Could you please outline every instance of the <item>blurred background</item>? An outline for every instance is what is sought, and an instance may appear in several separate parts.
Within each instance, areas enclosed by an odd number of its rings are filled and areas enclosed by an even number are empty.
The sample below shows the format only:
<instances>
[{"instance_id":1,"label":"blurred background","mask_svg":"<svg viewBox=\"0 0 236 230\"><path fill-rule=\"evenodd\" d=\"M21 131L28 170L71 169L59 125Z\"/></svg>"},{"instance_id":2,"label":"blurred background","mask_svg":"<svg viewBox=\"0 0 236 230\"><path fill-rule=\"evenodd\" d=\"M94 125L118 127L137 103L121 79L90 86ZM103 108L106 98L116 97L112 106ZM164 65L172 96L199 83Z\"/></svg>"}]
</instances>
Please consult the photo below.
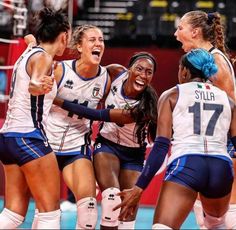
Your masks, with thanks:
<instances>
[{"instance_id":1,"label":"blurred background","mask_svg":"<svg viewBox=\"0 0 236 230\"><path fill-rule=\"evenodd\" d=\"M73 27L84 24L92 24L97 26L103 31L105 40L106 49L101 64L105 65L113 63L118 63L127 66L129 58L136 52L141 51L147 51L151 53L156 57L158 64L158 68L152 83L159 95L165 90L177 84L177 78L179 59L183 53L180 43L176 41L174 34L180 17L185 13L192 10L203 10L207 12L219 12L223 20L228 46L232 55L236 57L236 1L232 0L217 0L213 1L205 0L200 1L196 0L88 0L0 0L0 128L5 117L7 106L11 77L12 68L15 62L26 46L23 40L23 36L29 33L29 24L30 16L35 12L46 6L58 9L63 9L68 16ZM158 194L162 175L158 175L150 185L142 199L142 203L146 205L154 205ZM3 195L4 179L0 163L0 195ZM63 56L57 60L72 58L67 49ZM65 196L66 191L63 186L62 191L62 197Z\"/></svg>"},{"instance_id":2,"label":"blurred background","mask_svg":"<svg viewBox=\"0 0 236 230\"><path fill-rule=\"evenodd\" d=\"M236 1L232 0L217 0L213 1L205 0L114 0L46 0L1 0L0 7L0 31L1 37L10 38L13 36L21 36L27 32L28 19L30 15L44 6L48 6L57 9L61 8L68 13L70 19L73 26L80 25L86 23L93 24L99 27L103 30L107 46L147 46L154 45L160 47L176 48L180 45L176 41L173 35L175 31L178 20L182 15L188 11L195 10L203 10L207 12L212 12L216 11L220 13L224 22L228 41L229 48L236 49L236 42L234 42L236 37Z\"/></svg>"}]
</instances>

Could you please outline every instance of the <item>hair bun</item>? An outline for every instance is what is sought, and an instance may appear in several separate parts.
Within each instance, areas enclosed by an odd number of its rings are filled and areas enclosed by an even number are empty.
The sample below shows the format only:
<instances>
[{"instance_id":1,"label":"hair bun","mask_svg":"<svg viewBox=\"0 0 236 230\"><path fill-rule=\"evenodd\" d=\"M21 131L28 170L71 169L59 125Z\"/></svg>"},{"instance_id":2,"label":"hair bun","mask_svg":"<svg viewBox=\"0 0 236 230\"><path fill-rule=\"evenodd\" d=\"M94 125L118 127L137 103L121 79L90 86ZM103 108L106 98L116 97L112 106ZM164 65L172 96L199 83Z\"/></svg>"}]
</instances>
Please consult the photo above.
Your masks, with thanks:
<instances>
[{"instance_id":1,"label":"hair bun","mask_svg":"<svg viewBox=\"0 0 236 230\"><path fill-rule=\"evenodd\" d=\"M201 70L205 77L208 78L215 74L217 71L217 66L213 63L209 62L211 63L206 63L202 65L202 69Z\"/></svg>"}]
</instances>

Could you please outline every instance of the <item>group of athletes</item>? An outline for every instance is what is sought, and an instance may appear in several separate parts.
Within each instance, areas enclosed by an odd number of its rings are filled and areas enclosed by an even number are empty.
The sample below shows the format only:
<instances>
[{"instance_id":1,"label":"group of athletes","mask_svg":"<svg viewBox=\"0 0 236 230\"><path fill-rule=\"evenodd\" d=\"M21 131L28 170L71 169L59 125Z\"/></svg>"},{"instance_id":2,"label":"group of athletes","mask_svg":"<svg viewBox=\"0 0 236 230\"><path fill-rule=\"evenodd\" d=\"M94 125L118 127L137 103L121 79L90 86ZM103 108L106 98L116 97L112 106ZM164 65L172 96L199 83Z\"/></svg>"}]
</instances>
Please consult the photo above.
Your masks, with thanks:
<instances>
[{"instance_id":1,"label":"group of athletes","mask_svg":"<svg viewBox=\"0 0 236 230\"><path fill-rule=\"evenodd\" d=\"M27 212L30 196L34 198L36 206L32 229L60 229L60 171L65 182L75 196L77 208L77 216L76 229L95 229L97 221L96 180L102 193L100 229L135 229L135 220L141 195L169 154L164 180L154 214L153 229L179 228L193 208L200 228L236 229L236 189L232 189L234 178L232 157L235 158L236 137L235 76L231 60L225 46L224 33L219 13L208 14L202 11L192 11L185 14L181 19L175 33L176 39L182 43L186 54L181 57L178 75L179 85L167 90L158 98L151 82L157 67L156 59L148 52L137 52L131 57L127 68L118 64L100 65L105 47L102 30L92 25L82 25L72 30L67 18L61 11L44 8L32 19L37 23L33 35L26 36L27 48L14 65L10 95L6 120L0 132L0 159L3 165L5 174L5 199L4 208L0 214L0 229L15 229L23 222ZM54 55L61 56L69 45L76 53L78 58L54 63ZM94 120L101 121L99 132L93 147L90 138ZM147 142L154 144L144 166Z\"/></svg>"}]
</instances>

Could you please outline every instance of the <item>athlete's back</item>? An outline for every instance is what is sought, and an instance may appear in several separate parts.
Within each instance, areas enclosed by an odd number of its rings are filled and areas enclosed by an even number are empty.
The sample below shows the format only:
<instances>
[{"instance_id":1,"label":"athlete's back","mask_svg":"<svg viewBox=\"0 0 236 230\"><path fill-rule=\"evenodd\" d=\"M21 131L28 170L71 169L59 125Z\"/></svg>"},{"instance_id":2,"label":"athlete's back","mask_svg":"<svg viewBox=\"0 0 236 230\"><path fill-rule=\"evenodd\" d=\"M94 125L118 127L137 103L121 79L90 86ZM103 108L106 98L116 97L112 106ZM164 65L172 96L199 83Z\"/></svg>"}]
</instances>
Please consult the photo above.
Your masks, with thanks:
<instances>
[{"instance_id":1,"label":"athlete's back","mask_svg":"<svg viewBox=\"0 0 236 230\"><path fill-rule=\"evenodd\" d=\"M28 90L30 80L30 76L27 72L26 68L29 58L33 55L39 52L46 52L41 48L37 47L33 47L26 50L21 56L18 60L13 71L12 83L11 85L10 100L8 104L8 109L7 113L6 120L1 131L2 132L9 136L25 136L28 132L32 138L33 136L37 137L37 132L31 133L37 129L42 129L45 125L49 110L52 104L53 99L56 94L56 84L54 84L52 91L44 95L36 96L31 95Z\"/></svg>"},{"instance_id":2,"label":"athlete's back","mask_svg":"<svg viewBox=\"0 0 236 230\"><path fill-rule=\"evenodd\" d=\"M214 86L206 83L193 82L177 85L179 94L177 102L173 112L173 131L172 154L169 161L179 156L187 154L223 155L229 157L226 150L227 137L227 133L229 129L231 118L231 110L229 100L225 92Z\"/></svg>"}]
</instances>

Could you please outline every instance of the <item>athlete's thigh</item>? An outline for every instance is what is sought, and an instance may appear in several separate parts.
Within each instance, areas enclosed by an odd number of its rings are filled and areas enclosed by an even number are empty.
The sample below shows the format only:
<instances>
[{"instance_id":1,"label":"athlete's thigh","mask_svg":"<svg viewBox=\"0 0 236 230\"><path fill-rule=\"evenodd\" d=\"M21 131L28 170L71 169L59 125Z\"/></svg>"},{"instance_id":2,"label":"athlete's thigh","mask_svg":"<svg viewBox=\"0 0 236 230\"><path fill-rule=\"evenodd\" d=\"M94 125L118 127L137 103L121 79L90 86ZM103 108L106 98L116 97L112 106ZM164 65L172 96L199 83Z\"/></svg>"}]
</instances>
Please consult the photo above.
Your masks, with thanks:
<instances>
[{"instance_id":1,"label":"athlete's thigh","mask_svg":"<svg viewBox=\"0 0 236 230\"><path fill-rule=\"evenodd\" d=\"M125 169L121 169L120 172L119 178L120 188L121 190L126 189L132 188L135 184L136 183L138 178L141 173L141 172L134 170Z\"/></svg>"},{"instance_id":2,"label":"athlete's thigh","mask_svg":"<svg viewBox=\"0 0 236 230\"><path fill-rule=\"evenodd\" d=\"M25 216L28 208L28 205L30 197L30 192L24 175L19 166L14 164L10 164L12 165L3 165L4 169L5 177L5 207L23 216Z\"/></svg>"},{"instance_id":3,"label":"athlete's thigh","mask_svg":"<svg viewBox=\"0 0 236 230\"><path fill-rule=\"evenodd\" d=\"M51 153L27 163L22 166L21 167L25 175L28 184L34 198L37 204L37 207L42 211L47 211L54 210L59 208L60 188L60 175L55 155L52 151Z\"/></svg>"},{"instance_id":4,"label":"athlete's thigh","mask_svg":"<svg viewBox=\"0 0 236 230\"><path fill-rule=\"evenodd\" d=\"M118 178L120 171L120 162L117 156L114 155L110 153L101 152L94 155L94 166L96 179L100 188L102 191L110 187L115 187L119 188L120 187L119 183Z\"/></svg>"},{"instance_id":5,"label":"athlete's thigh","mask_svg":"<svg viewBox=\"0 0 236 230\"><path fill-rule=\"evenodd\" d=\"M69 164L63 168L63 176L64 180L67 185L73 192L77 200L83 198L88 197L90 196L95 197L96 193L96 184L94 171L92 162L88 159L84 158L80 158Z\"/></svg>"},{"instance_id":6,"label":"athlete's thigh","mask_svg":"<svg viewBox=\"0 0 236 230\"><path fill-rule=\"evenodd\" d=\"M197 196L197 192L196 192L189 188L171 181L165 181L162 186L158 201L156 207L154 217L154 223L160 223L168 226L175 229L179 229L184 221L187 217L192 208Z\"/></svg>"},{"instance_id":7,"label":"athlete's thigh","mask_svg":"<svg viewBox=\"0 0 236 230\"><path fill-rule=\"evenodd\" d=\"M206 213L212 216L220 217L224 215L227 211L229 206L230 197L231 195L229 192L229 194L221 198L214 199L212 198L208 198L201 195L200 194L200 199L202 203L203 208Z\"/></svg>"}]
</instances>

